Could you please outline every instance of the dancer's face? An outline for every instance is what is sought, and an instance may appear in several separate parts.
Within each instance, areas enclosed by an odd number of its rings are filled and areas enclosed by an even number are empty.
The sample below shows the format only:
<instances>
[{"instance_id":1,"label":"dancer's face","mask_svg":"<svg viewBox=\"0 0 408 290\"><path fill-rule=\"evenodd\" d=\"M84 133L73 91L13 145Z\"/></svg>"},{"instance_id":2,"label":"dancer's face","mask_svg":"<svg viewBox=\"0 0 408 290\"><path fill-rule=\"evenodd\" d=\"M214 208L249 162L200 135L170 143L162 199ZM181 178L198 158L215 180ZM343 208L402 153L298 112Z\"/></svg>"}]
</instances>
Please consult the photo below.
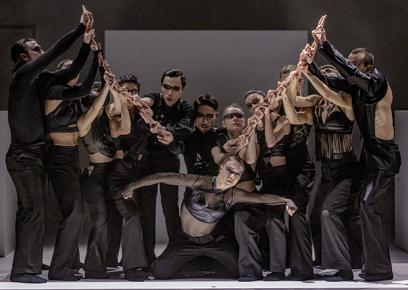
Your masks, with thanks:
<instances>
[{"instance_id":1,"label":"dancer's face","mask_svg":"<svg viewBox=\"0 0 408 290\"><path fill-rule=\"evenodd\" d=\"M127 92L133 96L134 96L138 95L139 91L138 85L136 83L132 82L125 82L121 84L121 87L125 89ZM133 104L128 99L127 105L129 109L133 107Z\"/></svg>"},{"instance_id":2,"label":"dancer's face","mask_svg":"<svg viewBox=\"0 0 408 290\"><path fill-rule=\"evenodd\" d=\"M195 125L197 129L203 133L210 131L213 127L215 123L218 116L218 112L217 112L211 107L207 105L199 105L197 109L197 114L195 120Z\"/></svg>"},{"instance_id":3,"label":"dancer's face","mask_svg":"<svg viewBox=\"0 0 408 290\"><path fill-rule=\"evenodd\" d=\"M225 112L223 118L223 125L229 132L234 131L241 131L244 129L245 125L245 120L243 111L239 108L233 107L229 107Z\"/></svg>"},{"instance_id":4,"label":"dancer's face","mask_svg":"<svg viewBox=\"0 0 408 290\"><path fill-rule=\"evenodd\" d=\"M336 78L340 77L340 74L338 70L334 67L330 65L331 66L324 66L324 67L320 69L320 73L324 75L329 78Z\"/></svg>"},{"instance_id":5,"label":"dancer's face","mask_svg":"<svg viewBox=\"0 0 408 290\"><path fill-rule=\"evenodd\" d=\"M24 45L26 52L27 57L27 61L34 61L40 57L44 52L40 45L39 45L35 40L25 41Z\"/></svg>"},{"instance_id":6,"label":"dancer's face","mask_svg":"<svg viewBox=\"0 0 408 290\"><path fill-rule=\"evenodd\" d=\"M165 102L168 107L172 107L181 97L183 92L181 77L170 77L166 76L166 78L165 76L161 85L161 93Z\"/></svg>"},{"instance_id":7,"label":"dancer's face","mask_svg":"<svg viewBox=\"0 0 408 290\"><path fill-rule=\"evenodd\" d=\"M261 105L263 101L263 96L258 93L252 93L246 97L245 102L247 106L251 113L254 113L255 109Z\"/></svg>"},{"instance_id":8,"label":"dancer's face","mask_svg":"<svg viewBox=\"0 0 408 290\"><path fill-rule=\"evenodd\" d=\"M229 160L224 164L220 166L220 170L218 176L222 183L222 187L225 188L229 188L235 186L239 181L241 177L244 170L244 168L242 164L235 160Z\"/></svg>"},{"instance_id":9,"label":"dancer's face","mask_svg":"<svg viewBox=\"0 0 408 290\"><path fill-rule=\"evenodd\" d=\"M373 66L371 65L366 65L364 64L365 54L362 52L358 52L360 53L353 53L349 54L348 59L349 61L357 67L360 72L366 73L372 70Z\"/></svg>"}]
</instances>

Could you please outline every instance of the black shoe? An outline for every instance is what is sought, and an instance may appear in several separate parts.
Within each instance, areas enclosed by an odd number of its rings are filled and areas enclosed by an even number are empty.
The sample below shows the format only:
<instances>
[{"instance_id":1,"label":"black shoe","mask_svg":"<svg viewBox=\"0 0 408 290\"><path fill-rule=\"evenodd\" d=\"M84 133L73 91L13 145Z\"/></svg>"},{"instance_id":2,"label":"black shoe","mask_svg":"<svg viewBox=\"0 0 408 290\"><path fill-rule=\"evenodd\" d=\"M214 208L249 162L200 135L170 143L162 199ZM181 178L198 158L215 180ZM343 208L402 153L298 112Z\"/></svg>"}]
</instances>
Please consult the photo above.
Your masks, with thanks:
<instances>
[{"instance_id":1,"label":"black shoe","mask_svg":"<svg viewBox=\"0 0 408 290\"><path fill-rule=\"evenodd\" d=\"M339 270L338 272L332 275L327 276L325 280L328 282L336 282L349 281L353 281L354 277L353 273L354 272L350 271Z\"/></svg>"},{"instance_id":2,"label":"black shoe","mask_svg":"<svg viewBox=\"0 0 408 290\"><path fill-rule=\"evenodd\" d=\"M129 270L125 270L125 278L126 280L139 282L147 280L151 277L153 277L153 276L150 272L146 272L141 270L133 269Z\"/></svg>"},{"instance_id":3,"label":"black shoe","mask_svg":"<svg viewBox=\"0 0 408 290\"><path fill-rule=\"evenodd\" d=\"M363 272L359 274L359 278L360 277L367 281L375 281L392 280L393 278L393 273L376 274L372 274L364 273Z\"/></svg>"},{"instance_id":4,"label":"black shoe","mask_svg":"<svg viewBox=\"0 0 408 290\"><path fill-rule=\"evenodd\" d=\"M12 274L10 277L10 281L14 282L25 283L46 283L47 281L46 279L34 274Z\"/></svg>"},{"instance_id":5,"label":"black shoe","mask_svg":"<svg viewBox=\"0 0 408 290\"><path fill-rule=\"evenodd\" d=\"M72 271L58 271L54 272L50 271L48 275L49 280L53 280L70 281L78 281L82 279L84 277L80 273L74 270L70 270Z\"/></svg>"},{"instance_id":6,"label":"black shoe","mask_svg":"<svg viewBox=\"0 0 408 290\"><path fill-rule=\"evenodd\" d=\"M284 272L271 272L271 273L264 277L263 280L266 281L277 281L284 280L286 277Z\"/></svg>"},{"instance_id":7,"label":"black shoe","mask_svg":"<svg viewBox=\"0 0 408 290\"><path fill-rule=\"evenodd\" d=\"M85 279L110 279L110 275L109 277L108 273L100 271L86 271L85 274Z\"/></svg>"},{"instance_id":8,"label":"black shoe","mask_svg":"<svg viewBox=\"0 0 408 290\"><path fill-rule=\"evenodd\" d=\"M84 267L84 263L80 262L78 263L72 266L74 267L71 267L75 270L80 270L82 268L83 269Z\"/></svg>"},{"instance_id":9,"label":"black shoe","mask_svg":"<svg viewBox=\"0 0 408 290\"><path fill-rule=\"evenodd\" d=\"M290 273L286 278L286 280L291 281L303 281L310 280L314 279L314 275L312 274L298 274Z\"/></svg>"},{"instance_id":10,"label":"black shoe","mask_svg":"<svg viewBox=\"0 0 408 290\"><path fill-rule=\"evenodd\" d=\"M42 263L42 270L43 270L45 271L50 270L50 266L46 264Z\"/></svg>"},{"instance_id":11,"label":"black shoe","mask_svg":"<svg viewBox=\"0 0 408 290\"><path fill-rule=\"evenodd\" d=\"M241 282L250 282L259 280L261 280L256 277L251 275L247 275L249 276L242 276L238 278L238 281Z\"/></svg>"}]
</instances>

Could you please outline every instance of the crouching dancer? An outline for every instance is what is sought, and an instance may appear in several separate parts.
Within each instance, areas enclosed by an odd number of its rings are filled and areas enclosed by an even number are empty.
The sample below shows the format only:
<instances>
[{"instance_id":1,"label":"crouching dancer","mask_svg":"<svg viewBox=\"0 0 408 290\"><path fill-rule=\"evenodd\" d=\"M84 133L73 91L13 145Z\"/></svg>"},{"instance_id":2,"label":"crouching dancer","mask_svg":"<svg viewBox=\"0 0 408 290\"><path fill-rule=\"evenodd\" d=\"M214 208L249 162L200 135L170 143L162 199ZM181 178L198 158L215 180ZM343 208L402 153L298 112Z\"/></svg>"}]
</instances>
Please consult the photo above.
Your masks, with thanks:
<instances>
[{"instance_id":1,"label":"crouching dancer","mask_svg":"<svg viewBox=\"0 0 408 290\"><path fill-rule=\"evenodd\" d=\"M244 170L243 161L238 157L232 156L226 158L220 165L220 170L217 176L206 176L190 174L170 173L159 173L148 176L129 185L122 194L125 198L129 198L133 195L133 191L138 188L158 183L164 183L172 185L185 186L191 188L191 192L184 197L181 209L181 226L176 233L175 237L170 242L165 250L152 265L152 271L156 278L161 279L179 278L189 276L185 271L182 276L179 270L186 264L199 257L209 257L214 259L222 266L225 273L214 273L218 276L238 278L237 254L232 243L224 237L221 233L217 234L215 230L218 222L233 205L239 203L280 204L286 204L286 208L289 214L293 214L297 209L292 200L270 194L260 195L235 188Z\"/></svg>"}]
</instances>

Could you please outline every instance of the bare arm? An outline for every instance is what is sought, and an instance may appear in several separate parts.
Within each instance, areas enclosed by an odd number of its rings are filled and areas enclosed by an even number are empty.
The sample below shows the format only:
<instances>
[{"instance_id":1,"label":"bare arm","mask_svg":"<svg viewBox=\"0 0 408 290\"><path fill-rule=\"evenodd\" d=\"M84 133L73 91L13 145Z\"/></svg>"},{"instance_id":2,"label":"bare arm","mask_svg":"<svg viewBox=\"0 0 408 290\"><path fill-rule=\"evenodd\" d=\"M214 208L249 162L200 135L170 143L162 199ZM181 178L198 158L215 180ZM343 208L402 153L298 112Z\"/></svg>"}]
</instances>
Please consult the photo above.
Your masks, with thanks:
<instances>
[{"instance_id":1,"label":"bare arm","mask_svg":"<svg viewBox=\"0 0 408 290\"><path fill-rule=\"evenodd\" d=\"M286 204L288 213L292 215L297 209L297 207L293 201L289 199L276 195L271 194L267 194L251 193L237 188L233 188L229 190L230 196L229 195L231 205L238 203L245 203L264 204L271 205Z\"/></svg>"},{"instance_id":2,"label":"bare arm","mask_svg":"<svg viewBox=\"0 0 408 290\"><path fill-rule=\"evenodd\" d=\"M255 129L251 134L250 138L249 139L248 145L242 148L238 153L241 158L242 159L248 164L254 164L257 160L259 152L258 147L256 142L256 138Z\"/></svg>"},{"instance_id":3,"label":"bare arm","mask_svg":"<svg viewBox=\"0 0 408 290\"><path fill-rule=\"evenodd\" d=\"M122 194L125 199L129 198L133 195L133 191L136 189L147 186L160 183L164 183L170 185L193 187L196 182L200 177L200 175L199 175L168 172L164 173L158 173L147 176L139 180L132 183L127 186Z\"/></svg>"},{"instance_id":4,"label":"bare arm","mask_svg":"<svg viewBox=\"0 0 408 290\"><path fill-rule=\"evenodd\" d=\"M330 89L327 85L314 75L310 73L306 66L303 72L303 73L319 93L322 97L333 103L341 108L345 110L352 110L352 100L350 95L346 94L343 95L336 92Z\"/></svg>"},{"instance_id":5,"label":"bare arm","mask_svg":"<svg viewBox=\"0 0 408 290\"><path fill-rule=\"evenodd\" d=\"M306 124L313 124L313 116L310 108L308 108L304 111L297 111L286 94L286 90L282 90L282 100L284 107L285 112L288 119L290 123L296 125L308 123Z\"/></svg>"},{"instance_id":6,"label":"bare arm","mask_svg":"<svg viewBox=\"0 0 408 290\"><path fill-rule=\"evenodd\" d=\"M284 136L289 134L290 132L290 124L287 118L286 118L281 122L277 123L277 125L273 129L272 124L271 114L268 108L265 111L265 140L268 147L269 148L273 148ZM279 117L277 118L281 118L283 117Z\"/></svg>"},{"instance_id":7,"label":"bare arm","mask_svg":"<svg viewBox=\"0 0 408 290\"><path fill-rule=\"evenodd\" d=\"M95 120L105 101L109 90L109 87L105 84L101 92L98 96L94 101L90 109L78 119L77 124L79 131L79 136L82 137L86 135L89 131L91 127L92 122Z\"/></svg>"}]
</instances>

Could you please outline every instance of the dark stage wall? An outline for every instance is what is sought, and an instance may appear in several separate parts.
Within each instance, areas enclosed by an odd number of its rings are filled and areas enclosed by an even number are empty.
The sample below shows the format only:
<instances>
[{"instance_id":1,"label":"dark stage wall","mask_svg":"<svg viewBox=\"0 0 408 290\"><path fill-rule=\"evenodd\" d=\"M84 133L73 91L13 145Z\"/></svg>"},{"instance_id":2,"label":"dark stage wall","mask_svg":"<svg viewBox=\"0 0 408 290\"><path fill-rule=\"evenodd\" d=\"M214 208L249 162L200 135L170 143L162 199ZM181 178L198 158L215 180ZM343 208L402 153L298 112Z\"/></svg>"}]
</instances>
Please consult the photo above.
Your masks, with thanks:
<instances>
[{"instance_id":1,"label":"dark stage wall","mask_svg":"<svg viewBox=\"0 0 408 290\"><path fill-rule=\"evenodd\" d=\"M234 0L118 0L114 1L104 0L67 1L59 0L0 0L0 110L7 110L7 102L8 86L12 64L9 58L9 46L23 36L34 36L42 46L46 49L59 37L79 23L82 2L94 13L97 38L103 42L104 30L309 30L313 29L321 15L328 14L326 28L328 39L341 51L346 55L354 47L369 47L376 55L376 64L388 78L394 93L394 109L408 110L408 83L405 79L407 53L408 49L407 33L408 27L408 1L404 0L274 0ZM390 238L393 238L393 193L390 192L389 199L385 202L386 222ZM79 40L72 50L64 56L74 56L80 44ZM261 46L262 42L252 44Z\"/></svg>"}]
</instances>

